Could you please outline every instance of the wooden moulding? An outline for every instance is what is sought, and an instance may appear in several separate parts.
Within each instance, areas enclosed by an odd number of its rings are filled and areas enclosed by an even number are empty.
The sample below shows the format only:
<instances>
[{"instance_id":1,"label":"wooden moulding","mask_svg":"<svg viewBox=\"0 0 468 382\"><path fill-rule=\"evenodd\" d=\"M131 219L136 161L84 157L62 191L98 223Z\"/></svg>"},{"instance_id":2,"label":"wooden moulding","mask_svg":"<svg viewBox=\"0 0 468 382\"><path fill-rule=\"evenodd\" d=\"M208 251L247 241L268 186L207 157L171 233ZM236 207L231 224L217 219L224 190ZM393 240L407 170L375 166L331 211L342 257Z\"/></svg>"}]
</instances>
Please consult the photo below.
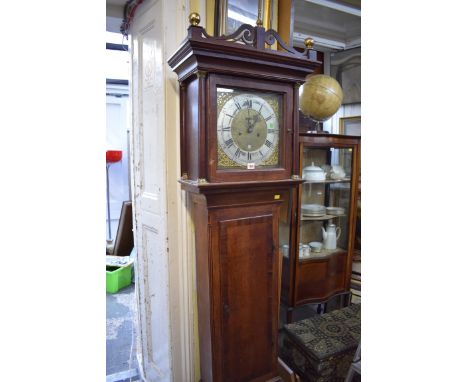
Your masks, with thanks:
<instances>
[{"instance_id":1,"label":"wooden moulding","mask_svg":"<svg viewBox=\"0 0 468 382\"><path fill-rule=\"evenodd\" d=\"M178 74L179 80L183 81L200 70L212 73L214 72L266 78L289 82L304 81L306 76L312 72L322 64L317 58L316 52L308 49L303 53L296 51L292 48L285 45L275 31L271 30L265 31L264 27L253 27L244 23L232 36L210 37L203 28L198 26L189 26L187 37L177 51L169 58L168 63L173 70ZM287 51L277 51L265 48L265 44L269 45L275 41L280 42L282 47L288 47ZM245 65L246 63L263 68L261 72Z\"/></svg>"},{"instance_id":2,"label":"wooden moulding","mask_svg":"<svg viewBox=\"0 0 468 382\"><path fill-rule=\"evenodd\" d=\"M201 194L230 193L242 190L263 190L267 189L276 190L279 188L285 188L289 189L304 182L302 179L289 179L273 181L266 181L260 182L256 181L242 182L227 182L217 183L201 182L179 179L179 183L181 183L182 189L191 193Z\"/></svg>"}]
</instances>

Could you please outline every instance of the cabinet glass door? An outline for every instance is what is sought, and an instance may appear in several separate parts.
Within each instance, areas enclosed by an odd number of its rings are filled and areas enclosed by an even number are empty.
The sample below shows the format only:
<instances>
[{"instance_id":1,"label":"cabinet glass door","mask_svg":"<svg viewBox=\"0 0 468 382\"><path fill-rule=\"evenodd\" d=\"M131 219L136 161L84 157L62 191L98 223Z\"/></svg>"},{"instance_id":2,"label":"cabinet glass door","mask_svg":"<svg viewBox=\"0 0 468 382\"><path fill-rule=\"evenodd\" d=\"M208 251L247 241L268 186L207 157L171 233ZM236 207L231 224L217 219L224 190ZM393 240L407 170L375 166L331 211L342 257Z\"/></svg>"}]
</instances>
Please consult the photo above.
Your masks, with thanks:
<instances>
[{"instance_id":1,"label":"cabinet glass door","mask_svg":"<svg viewBox=\"0 0 468 382\"><path fill-rule=\"evenodd\" d=\"M338 252L345 252L348 248L349 213L351 193L352 163L353 153L351 148L323 147L311 147L302 145L302 176L305 181L301 186L300 199L299 239L298 256L300 262L326 257Z\"/></svg>"}]
</instances>

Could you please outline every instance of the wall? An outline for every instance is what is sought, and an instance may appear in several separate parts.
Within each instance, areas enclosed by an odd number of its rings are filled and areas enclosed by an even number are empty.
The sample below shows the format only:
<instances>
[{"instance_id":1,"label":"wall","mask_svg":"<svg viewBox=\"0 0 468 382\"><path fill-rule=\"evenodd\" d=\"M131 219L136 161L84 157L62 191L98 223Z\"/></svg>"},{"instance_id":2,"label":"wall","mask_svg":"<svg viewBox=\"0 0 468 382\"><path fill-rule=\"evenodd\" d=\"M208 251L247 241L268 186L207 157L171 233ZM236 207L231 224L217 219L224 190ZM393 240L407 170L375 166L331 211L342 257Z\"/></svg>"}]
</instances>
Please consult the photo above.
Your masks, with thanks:
<instances>
[{"instance_id":1,"label":"wall","mask_svg":"<svg viewBox=\"0 0 468 382\"><path fill-rule=\"evenodd\" d=\"M129 108L128 85L116 85L108 84L106 88L106 150L122 150L122 161L111 164L109 168L109 181L110 205L111 225L112 239L115 238L116 233L121 210L122 202L131 200L129 185L128 138L128 132L131 126L129 119ZM106 225L107 223L107 213L106 215Z\"/></svg>"},{"instance_id":2,"label":"wall","mask_svg":"<svg viewBox=\"0 0 468 382\"><path fill-rule=\"evenodd\" d=\"M347 117L357 116L361 116L361 104L359 103L354 104L342 105L332 118L328 121L329 123L329 131L334 134L339 134L340 118Z\"/></svg>"}]
</instances>

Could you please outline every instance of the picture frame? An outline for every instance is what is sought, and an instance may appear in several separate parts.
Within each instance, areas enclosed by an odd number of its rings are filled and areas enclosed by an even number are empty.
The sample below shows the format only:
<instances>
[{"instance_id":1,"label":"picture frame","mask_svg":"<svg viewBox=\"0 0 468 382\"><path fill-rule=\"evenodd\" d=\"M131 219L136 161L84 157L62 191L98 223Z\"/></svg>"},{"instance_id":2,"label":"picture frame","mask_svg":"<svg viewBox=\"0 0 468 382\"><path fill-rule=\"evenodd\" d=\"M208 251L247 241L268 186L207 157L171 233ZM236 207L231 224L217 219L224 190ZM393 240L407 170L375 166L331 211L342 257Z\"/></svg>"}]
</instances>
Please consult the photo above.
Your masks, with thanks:
<instances>
[{"instance_id":1,"label":"picture frame","mask_svg":"<svg viewBox=\"0 0 468 382\"><path fill-rule=\"evenodd\" d=\"M343 135L361 136L361 116L353 116L349 117L344 117L340 118L339 123L339 133Z\"/></svg>"},{"instance_id":2,"label":"picture frame","mask_svg":"<svg viewBox=\"0 0 468 382\"><path fill-rule=\"evenodd\" d=\"M216 36L229 35L233 33L243 24L248 24L255 27L258 16L259 0L215 0L215 13L214 28ZM271 28L272 12L272 4L273 0L260 0L261 11L263 26L267 29Z\"/></svg>"}]
</instances>

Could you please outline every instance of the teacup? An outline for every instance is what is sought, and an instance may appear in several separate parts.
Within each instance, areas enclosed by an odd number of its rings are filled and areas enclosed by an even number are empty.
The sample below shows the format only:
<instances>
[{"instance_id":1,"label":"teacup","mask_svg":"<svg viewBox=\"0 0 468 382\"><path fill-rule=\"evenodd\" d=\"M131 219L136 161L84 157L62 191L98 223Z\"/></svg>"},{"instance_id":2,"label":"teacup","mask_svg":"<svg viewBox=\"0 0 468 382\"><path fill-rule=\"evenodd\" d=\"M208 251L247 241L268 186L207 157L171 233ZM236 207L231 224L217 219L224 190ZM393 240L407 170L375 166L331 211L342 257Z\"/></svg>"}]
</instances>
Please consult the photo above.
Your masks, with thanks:
<instances>
[{"instance_id":1,"label":"teacup","mask_svg":"<svg viewBox=\"0 0 468 382\"><path fill-rule=\"evenodd\" d=\"M310 241L309 246L311 250L311 251L316 253L321 252L321 251L323 244L320 242L311 242Z\"/></svg>"}]
</instances>

